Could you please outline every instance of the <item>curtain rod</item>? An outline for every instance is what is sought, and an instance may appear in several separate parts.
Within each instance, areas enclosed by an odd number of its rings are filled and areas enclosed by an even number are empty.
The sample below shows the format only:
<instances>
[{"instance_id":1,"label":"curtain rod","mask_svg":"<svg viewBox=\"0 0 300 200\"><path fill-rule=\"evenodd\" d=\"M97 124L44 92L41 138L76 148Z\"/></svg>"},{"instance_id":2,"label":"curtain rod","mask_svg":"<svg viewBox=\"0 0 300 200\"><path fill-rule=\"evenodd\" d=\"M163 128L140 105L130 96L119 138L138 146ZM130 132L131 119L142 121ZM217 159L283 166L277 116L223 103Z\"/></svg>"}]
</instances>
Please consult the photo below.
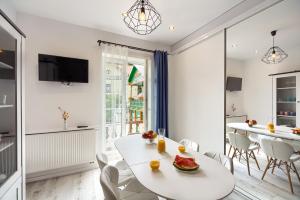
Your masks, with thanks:
<instances>
[{"instance_id":1,"label":"curtain rod","mask_svg":"<svg viewBox=\"0 0 300 200\"><path fill-rule=\"evenodd\" d=\"M120 46L129 48L130 49L142 51L153 53L154 53L154 50L145 49L137 47L125 45L123 44L116 43L100 40L97 41L99 46L103 43L104 44L108 44Z\"/></svg>"}]
</instances>

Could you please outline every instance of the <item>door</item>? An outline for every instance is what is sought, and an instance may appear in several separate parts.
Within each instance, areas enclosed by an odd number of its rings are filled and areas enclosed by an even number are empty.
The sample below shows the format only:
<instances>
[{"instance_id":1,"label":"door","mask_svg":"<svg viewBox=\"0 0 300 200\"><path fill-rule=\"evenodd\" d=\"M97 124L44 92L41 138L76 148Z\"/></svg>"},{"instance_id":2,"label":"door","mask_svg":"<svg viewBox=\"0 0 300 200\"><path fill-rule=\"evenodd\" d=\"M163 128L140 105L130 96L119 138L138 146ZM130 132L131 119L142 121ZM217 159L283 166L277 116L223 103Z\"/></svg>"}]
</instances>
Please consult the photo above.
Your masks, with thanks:
<instances>
[{"instance_id":1,"label":"door","mask_svg":"<svg viewBox=\"0 0 300 200\"><path fill-rule=\"evenodd\" d=\"M6 192L21 175L21 151L22 147L21 140L21 74L21 43L22 39L20 35L4 18L0 17L0 120L0 192L0 197Z\"/></svg>"},{"instance_id":2,"label":"door","mask_svg":"<svg viewBox=\"0 0 300 200\"><path fill-rule=\"evenodd\" d=\"M108 52L110 53L103 53L102 58L103 58L104 76L104 119L103 142L103 150L107 155L111 151L115 150L114 145L114 141L119 138L126 135L144 132L148 126L147 119L149 118L148 107L148 101L149 85L148 71L149 67L148 66L149 61L145 58L131 57L125 56L123 50L116 51L115 49Z\"/></svg>"}]
</instances>

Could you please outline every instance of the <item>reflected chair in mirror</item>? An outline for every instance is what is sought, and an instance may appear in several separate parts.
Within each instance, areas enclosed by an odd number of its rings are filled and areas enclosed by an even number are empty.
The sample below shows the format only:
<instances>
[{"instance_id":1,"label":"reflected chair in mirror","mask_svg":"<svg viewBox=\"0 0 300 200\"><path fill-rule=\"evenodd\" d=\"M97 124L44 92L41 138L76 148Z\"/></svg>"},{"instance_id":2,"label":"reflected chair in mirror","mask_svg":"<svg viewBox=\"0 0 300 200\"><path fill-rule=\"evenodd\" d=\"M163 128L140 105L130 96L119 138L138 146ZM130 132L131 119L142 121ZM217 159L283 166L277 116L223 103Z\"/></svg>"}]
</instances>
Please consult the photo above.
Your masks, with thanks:
<instances>
[{"instance_id":1,"label":"reflected chair in mirror","mask_svg":"<svg viewBox=\"0 0 300 200\"><path fill-rule=\"evenodd\" d=\"M135 178L132 172L124 160L123 160L116 162L115 166L118 170L119 177L118 178L119 181L118 186L124 186L129 183L132 179L136 179ZM107 165L108 165L108 161L106 157L102 155L103 156L101 156L97 154L96 157L98 164L99 167L102 173L103 168Z\"/></svg>"},{"instance_id":2,"label":"reflected chair in mirror","mask_svg":"<svg viewBox=\"0 0 300 200\"><path fill-rule=\"evenodd\" d=\"M229 158L231 152L232 146L229 141L229 134L231 133L235 133L233 132L227 132L226 135L226 143L229 143L230 147L229 148L227 156L228 155Z\"/></svg>"},{"instance_id":3,"label":"reflected chair in mirror","mask_svg":"<svg viewBox=\"0 0 300 200\"><path fill-rule=\"evenodd\" d=\"M184 146L190 149L191 149L196 152L199 152L199 144L195 142L188 139L182 139L179 143Z\"/></svg>"},{"instance_id":4,"label":"reflected chair in mirror","mask_svg":"<svg viewBox=\"0 0 300 200\"><path fill-rule=\"evenodd\" d=\"M249 177L251 174L250 175L249 159L251 158L255 160L256 164L258 169L260 169L258 162L254 153L254 150L256 150L260 147L258 145L252 144L252 143L248 137L249 136L239 134L237 133L228 133L229 141L230 145L232 145L234 152L232 156L232 159L235 158L239 159L240 162L241 157L242 157L246 160L248 172ZM244 156L245 154L245 158Z\"/></svg>"},{"instance_id":5,"label":"reflected chair in mirror","mask_svg":"<svg viewBox=\"0 0 300 200\"><path fill-rule=\"evenodd\" d=\"M291 193L294 193L291 178L290 172L292 171L296 174L299 181L300 183L300 178L296 167L295 166L294 162L300 160L300 155L294 153L294 149L291 145L279 140L270 139L266 138L262 138L261 141L261 146L266 155L269 157L268 163L264 171L263 175L261 179L263 180L265 176L268 169L272 168L272 172L273 174L276 166L281 167L279 166L284 165L286 170L286 175L287 173Z\"/></svg>"},{"instance_id":6,"label":"reflected chair in mirror","mask_svg":"<svg viewBox=\"0 0 300 200\"><path fill-rule=\"evenodd\" d=\"M100 175L100 182L104 194L105 200L158 200L158 197L153 193L140 184L136 179L132 181L123 189L122 190L117 187L119 175L118 169L114 166L106 165L102 170L102 171Z\"/></svg>"},{"instance_id":7,"label":"reflected chair in mirror","mask_svg":"<svg viewBox=\"0 0 300 200\"><path fill-rule=\"evenodd\" d=\"M230 157L220 153L210 152L205 152L204 155L213 159L217 161L223 165L227 168L228 168L231 173L234 174L234 168L232 158L230 158Z\"/></svg>"}]
</instances>

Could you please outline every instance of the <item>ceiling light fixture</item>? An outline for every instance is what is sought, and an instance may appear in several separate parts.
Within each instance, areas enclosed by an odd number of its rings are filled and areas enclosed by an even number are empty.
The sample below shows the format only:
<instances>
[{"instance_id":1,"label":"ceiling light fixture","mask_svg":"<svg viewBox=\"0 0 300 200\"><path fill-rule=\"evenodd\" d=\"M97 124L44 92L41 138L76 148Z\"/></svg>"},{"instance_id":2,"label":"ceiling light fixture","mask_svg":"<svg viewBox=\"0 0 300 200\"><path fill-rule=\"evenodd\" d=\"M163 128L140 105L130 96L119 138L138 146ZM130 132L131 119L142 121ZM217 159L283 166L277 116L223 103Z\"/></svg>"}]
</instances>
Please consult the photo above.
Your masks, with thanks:
<instances>
[{"instance_id":1,"label":"ceiling light fixture","mask_svg":"<svg viewBox=\"0 0 300 200\"><path fill-rule=\"evenodd\" d=\"M276 46L274 46L274 38L276 35L277 31L275 30L271 32L271 36L273 37L273 45L264 56L261 60L263 62L267 64L277 64L281 62L286 58L288 57L288 53L287 55L280 47Z\"/></svg>"},{"instance_id":2,"label":"ceiling light fixture","mask_svg":"<svg viewBox=\"0 0 300 200\"><path fill-rule=\"evenodd\" d=\"M170 31L174 31L175 30L175 26L174 25L170 25L169 28Z\"/></svg>"},{"instance_id":3,"label":"ceiling light fixture","mask_svg":"<svg viewBox=\"0 0 300 200\"><path fill-rule=\"evenodd\" d=\"M128 27L133 31L138 34L142 35L146 35L149 34L157 28L161 23L161 17L157 10L153 7L149 0L137 0L131 8L126 12L126 16L123 15L123 20Z\"/></svg>"}]
</instances>

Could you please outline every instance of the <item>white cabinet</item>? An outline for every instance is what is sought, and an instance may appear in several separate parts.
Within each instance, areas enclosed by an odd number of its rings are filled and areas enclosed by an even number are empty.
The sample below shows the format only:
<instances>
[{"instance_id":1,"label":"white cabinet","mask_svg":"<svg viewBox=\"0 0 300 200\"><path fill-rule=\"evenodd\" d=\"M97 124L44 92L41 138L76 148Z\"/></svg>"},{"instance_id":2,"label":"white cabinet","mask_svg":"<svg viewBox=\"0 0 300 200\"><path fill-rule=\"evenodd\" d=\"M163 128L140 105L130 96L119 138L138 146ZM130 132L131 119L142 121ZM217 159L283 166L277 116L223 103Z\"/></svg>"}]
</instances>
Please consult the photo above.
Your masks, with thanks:
<instances>
[{"instance_id":1,"label":"white cabinet","mask_svg":"<svg viewBox=\"0 0 300 200\"><path fill-rule=\"evenodd\" d=\"M3 195L5 196L2 196L1 200L3 199L4 200L21 200L22 198L22 182L21 178L19 178L16 183L11 186L9 190Z\"/></svg>"},{"instance_id":2,"label":"white cabinet","mask_svg":"<svg viewBox=\"0 0 300 200\"><path fill-rule=\"evenodd\" d=\"M23 65L22 67L24 51L24 35L9 19L0 9L0 55L0 200L22 200L22 185L23 171L22 160L23 140L22 142L24 126L22 114L24 114L22 109L24 104L24 98L22 98L22 94L24 85L22 84L23 78Z\"/></svg>"},{"instance_id":3,"label":"white cabinet","mask_svg":"<svg viewBox=\"0 0 300 200\"><path fill-rule=\"evenodd\" d=\"M275 75L273 75L273 93L272 97L273 101L273 118L274 122L277 126L300 127L300 72L294 72L290 73L286 73Z\"/></svg>"},{"instance_id":4,"label":"white cabinet","mask_svg":"<svg viewBox=\"0 0 300 200\"><path fill-rule=\"evenodd\" d=\"M243 114L241 115L227 115L226 118L226 124L231 123L244 123L247 119L247 115ZM226 130L227 134L229 132L234 132L235 130L227 126L226 125Z\"/></svg>"}]
</instances>

